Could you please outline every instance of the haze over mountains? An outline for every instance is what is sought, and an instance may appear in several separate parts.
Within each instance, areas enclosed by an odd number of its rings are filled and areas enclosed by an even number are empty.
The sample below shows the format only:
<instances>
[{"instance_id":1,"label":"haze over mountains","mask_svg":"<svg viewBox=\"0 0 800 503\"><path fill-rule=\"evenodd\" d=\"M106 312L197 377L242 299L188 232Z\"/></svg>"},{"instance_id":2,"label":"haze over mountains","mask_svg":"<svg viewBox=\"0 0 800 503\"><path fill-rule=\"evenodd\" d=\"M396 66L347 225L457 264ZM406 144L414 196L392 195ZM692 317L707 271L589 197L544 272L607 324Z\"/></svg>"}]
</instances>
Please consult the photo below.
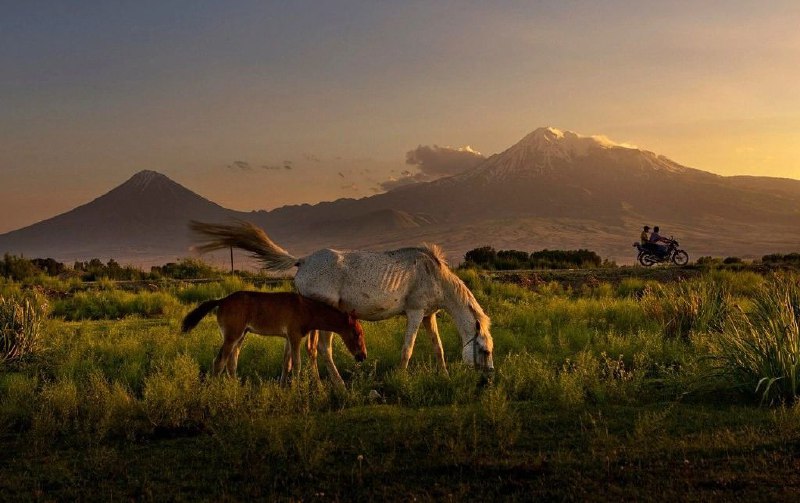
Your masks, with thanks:
<instances>
[{"instance_id":1,"label":"haze over mountains","mask_svg":"<svg viewBox=\"0 0 800 503\"><path fill-rule=\"evenodd\" d=\"M800 245L795 227L800 220L800 180L744 176L725 177L683 166L653 152L614 143L602 137L587 137L553 128L538 128L510 148L455 176L404 186L379 195L356 200L346 199L312 205L285 206L271 211L241 212L223 208L154 171L143 171L101 197L61 215L0 236L0 251L34 257L51 257L68 262L93 258L138 264L158 264L188 255L192 239L185 224L191 219L214 222L243 219L264 227L274 240L294 254L303 254L322 247L382 249L432 242L440 244L454 263L461 261L466 250L488 244L498 249L539 250L545 248L586 248L624 264L633 259L632 245L644 224L661 225L663 234L675 236L694 259L702 255L756 257L767 253L797 251Z\"/></svg>"}]
</instances>

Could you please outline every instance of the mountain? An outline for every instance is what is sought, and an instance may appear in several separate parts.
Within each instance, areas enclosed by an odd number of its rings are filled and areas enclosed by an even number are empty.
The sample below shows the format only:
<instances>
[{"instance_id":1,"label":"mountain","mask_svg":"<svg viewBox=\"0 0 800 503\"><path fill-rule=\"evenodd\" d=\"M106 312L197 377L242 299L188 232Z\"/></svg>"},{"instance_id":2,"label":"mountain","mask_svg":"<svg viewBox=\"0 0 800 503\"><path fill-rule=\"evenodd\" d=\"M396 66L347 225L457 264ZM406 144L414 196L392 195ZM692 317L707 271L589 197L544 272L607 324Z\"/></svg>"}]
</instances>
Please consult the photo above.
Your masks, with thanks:
<instances>
[{"instance_id":1,"label":"mountain","mask_svg":"<svg viewBox=\"0 0 800 503\"><path fill-rule=\"evenodd\" d=\"M274 210L245 213L223 208L153 171L143 171L96 200L51 219L0 236L0 251L36 256L48 256L67 261L97 257L137 263L160 263L187 255L191 240L186 225L190 219L215 222L245 219L264 227L276 242L298 256L323 247L385 249L427 242L439 243L456 263L467 250L480 246L531 251L546 248L587 248L625 264L633 259L632 245L644 224L661 225L663 234L676 236L694 258L702 255L756 257L767 253L797 251L800 243L794 228L800 217L800 180L743 176L725 177L687 167L648 150L548 127L534 130L510 148L457 175L398 188L372 197L280 207Z\"/></svg>"},{"instance_id":2,"label":"mountain","mask_svg":"<svg viewBox=\"0 0 800 503\"><path fill-rule=\"evenodd\" d=\"M226 209L194 193L160 173L145 170L138 173L118 187L90 202L65 213L38 223L0 236L0 249L31 257L51 257L65 261L93 258L151 262L151 258L157 261L173 261L178 257L186 256L191 240L186 223L191 218L214 221L245 217L247 214Z\"/></svg>"},{"instance_id":3,"label":"mountain","mask_svg":"<svg viewBox=\"0 0 800 503\"><path fill-rule=\"evenodd\" d=\"M798 250L800 243L793 228L800 216L800 181L765 177L725 177L685 166L653 152L612 142L604 137L588 137L550 127L538 128L508 149L455 176L407 186L361 200L343 200L311 206L289 207L253 216L266 229L281 229L293 222L295 231L303 229L303 222L331 221L333 215L345 220L380 211L392 210L415 215L431 215L434 220L418 229L403 232L354 234L342 241L335 225L323 229L316 242L348 247L381 248L404 245L424 240L441 243L450 256L460 259L465 251L485 243L499 249L588 248L622 263L632 260L631 243L636 240L643 224L660 225L667 235L675 235L694 257L702 255L759 257L766 253ZM301 238L292 245L303 248L306 244ZM288 240L296 239L303 232L295 232Z\"/></svg>"}]
</instances>

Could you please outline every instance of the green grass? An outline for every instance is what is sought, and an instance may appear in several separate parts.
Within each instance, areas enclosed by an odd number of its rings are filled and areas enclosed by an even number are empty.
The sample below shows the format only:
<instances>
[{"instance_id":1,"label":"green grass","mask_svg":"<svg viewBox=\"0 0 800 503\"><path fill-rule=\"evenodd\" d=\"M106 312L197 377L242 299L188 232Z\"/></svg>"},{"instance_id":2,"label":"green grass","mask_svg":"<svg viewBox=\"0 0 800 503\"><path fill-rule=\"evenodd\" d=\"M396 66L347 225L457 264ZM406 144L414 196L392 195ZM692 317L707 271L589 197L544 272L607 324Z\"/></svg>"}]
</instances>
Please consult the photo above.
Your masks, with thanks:
<instances>
[{"instance_id":1,"label":"green grass","mask_svg":"<svg viewBox=\"0 0 800 503\"><path fill-rule=\"evenodd\" d=\"M739 312L729 318L728 327L713 343L713 359L718 376L748 393L757 395L763 403L794 402L800 393L800 287L795 280L776 277L751 301L751 310Z\"/></svg>"},{"instance_id":2,"label":"green grass","mask_svg":"<svg viewBox=\"0 0 800 503\"><path fill-rule=\"evenodd\" d=\"M52 310L33 355L16 365L0 367L0 491L4 499L378 499L643 499L710 499L721 498L790 499L800 489L795 460L800 442L800 406L796 405L796 337L777 329L797 322L797 277L718 271L677 283L632 280L576 286L549 282L524 286L492 281L470 271L460 273L492 318L496 371L490 379L460 363L461 342L449 317L442 314L439 324L449 369L449 378L436 367L429 338L421 330L409 370L397 370L405 320L364 323L369 359L357 364L335 337L334 358L348 385L343 391L306 373L285 389L278 384L284 340L248 334L241 353L238 380L209 376L209 369L221 341L213 316L204 320L188 335L179 334L180 319L197 302L249 286L238 280L152 291L124 292L112 284L52 301ZM762 358L750 373L746 361ZM21 291L19 286L4 284L4 291Z\"/></svg>"}]
</instances>

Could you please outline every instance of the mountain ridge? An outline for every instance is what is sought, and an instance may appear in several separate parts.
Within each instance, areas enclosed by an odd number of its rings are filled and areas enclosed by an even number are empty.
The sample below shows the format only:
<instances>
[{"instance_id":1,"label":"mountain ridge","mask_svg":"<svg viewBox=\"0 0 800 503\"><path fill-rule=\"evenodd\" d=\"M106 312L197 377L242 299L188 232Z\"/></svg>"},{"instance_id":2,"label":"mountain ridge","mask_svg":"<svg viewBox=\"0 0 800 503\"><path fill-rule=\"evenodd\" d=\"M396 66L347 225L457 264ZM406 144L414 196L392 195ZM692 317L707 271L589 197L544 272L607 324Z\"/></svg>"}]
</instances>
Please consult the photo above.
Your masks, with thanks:
<instances>
[{"instance_id":1,"label":"mountain ridge","mask_svg":"<svg viewBox=\"0 0 800 503\"><path fill-rule=\"evenodd\" d=\"M766 177L725 177L685 166L645 149L617 143L600 136L585 136L551 127L537 128L509 148L456 175L403 187L365 198L286 206L269 211L243 212L227 209L154 171L144 170L94 200L31 226L0 235L0 251L70 260L98 257L151 263L188 255L192 239L185 225L190 220L215 221L248 220L265 228L272 238L297 255L325 247L382 249L438 241L453 260L472 248L488 244L499 249L513 247L530 251L545 248L574 247L596 249L603 257L630 262L630 244L643 224L660 224L668 233L676 232L692 254L751 255L796 250L800 245L792 229L800 213L800 182Z\"/></svg>"}]
</instances>

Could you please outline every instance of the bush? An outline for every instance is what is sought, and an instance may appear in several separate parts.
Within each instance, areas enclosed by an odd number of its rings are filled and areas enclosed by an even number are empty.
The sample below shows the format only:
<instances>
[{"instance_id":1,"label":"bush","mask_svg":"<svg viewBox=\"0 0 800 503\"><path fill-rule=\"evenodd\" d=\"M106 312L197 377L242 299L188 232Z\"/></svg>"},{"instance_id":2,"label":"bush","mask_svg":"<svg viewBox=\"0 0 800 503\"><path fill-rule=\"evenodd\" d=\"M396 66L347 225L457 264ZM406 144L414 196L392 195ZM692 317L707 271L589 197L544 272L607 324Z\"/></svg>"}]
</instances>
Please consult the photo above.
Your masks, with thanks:
<instances>
[{"instance_id":1,"label":"bush","mask_svg":"<svg viewBox=\"0 0 800 503\"><path fill-rule=\"evenodd\" d=\"M722 264L722 259L717 257L707 256L700 256L696 261L696 265L711 268L716 267Z\"/></svg>"},{"instance_id":2,"label":"bush","mask_svg":"<svg viewBox=\"0 0 800 503\"><path fill-rule=\"evenodd\" d=\"M47 304L43 299L36 297L20 299L0 297L0 363L17 361L36 351L40 336L43 322L46 316Z\"/></svg>"},{"instance_id":3,"label":"bush","mask_svg":"<svg viewBox=\"0 0 800 503\"><path fill-rule=\"evenodd\" d=\"M117 290L103 290L92 292L78 292L73 297L55 301L53 307L53 316L60 317L72 321L84 320L117 319L132 315L151 317L167 314L177 311L179 303L174 297L165 293L155 292L140 292L136 294Z\"/></svg>"},{"instance_id":4,"label":"bush","mask_svg":"<svg viewBox=\"0 0 800 503\"><path fill-rule=\"evenodd\" d=\"M17 429L28 426L34 415L34 407L36 394L39 382L37 378L20 373L1 373L0 378L0 394L3 398L0 402L0 431L7 431L13 429Z\"/></svg>"},{"instance_id":5,"label":"bush","mask_svg":"<svg viewBox=\"0 0 800 503\"><path fill-rule=\"evenodd\" d=\"M545 249L543 250L531 253L530 258L531 266L535 268L553 269L558 268L595 268L600 266L603 262L600 256L594 252L586 249L572 250L549 250Z\"/></svg>"},{"instance_id":6,"label":"bush","mask_svg":"<svg viewBox=\"0 0 800 503\"><path fill-rule=\"evenodd\" d=\"M668 338L680 338L688 342L694 332L716 332L720 331L733 303L727 288L709 275L702 278L677 282L673 284L654 284L643 298L643 305L648 315L661 323L664 328L664 335Z\"/></svg>"},{"instance_id":7,"label":"bush","mask_svg":"<svg viewBox=\"0 0 800 503\"><path fill-rule=\"evenodd\" d=\"M774 277L761 294L753 299L752 310L742 311L730 317L727 329L712 341L712 351L715 373L741 390L759 396L762 403L774 403L797 400L800 390L800 287L794 277Z\"/></svg>"},{"instance_id":8,"label":"bush","mask_svg":"<svg viewBox=\"0 0 800 503\"><path fill-rule=\"evenodd\" d=\"M192 258L185 258L176 263L168 263L162 266L155 266L151 268L151 277L168 277L176 279L199 279L203 278L216 277L222 274L220 270L200 260Z\"/></svg>"},{"instance_id":9,"label":"bush","mask_svg":"<svg viewBox=\"0 0 800 503\"><path fill-rule=\"evenodd\" d=\"M197 426L202 422L200 371L198 363L187 355L179 355L173 359L167 361L154 373L145 378L143 397L143 404L147 417L155 427L176 428Z\"/></svg>"},{"instance_id":10,"label":"bush","mask_svg":"<svg viewBox=\"0 0 800 503\"><path fill-rule=\"evenodd\" d=\"M577 268L596 268L601 266L613 267L617 264L609 261L603 261L601 257L594 252L586 249L572 250L542 250L531 253L515 250L496 250L488 245L468 251L465 256L465 266L477 266L485 269L506 270L535 268L544 269Z\"/></svg>"},{"instance_id":11,"label":"bush","mask_svg":"<svg viewBox=\"0 0 800 503\"><path fill-rule=\"evenodd\" d=\"M766 264L783 264L800 265L800 253L794 252L795 253L783 254L774 254L764 255L762 258L762 262Z\"/></svg>"},{"instance_id":12,"label":"bush","mask_svg":"<svg viewBox=\"0 0 800 503\"><path fill-rule=\"evenodd\" d=\"M223 298L232 293L240 290L253 289L252 285L245 283L241 278L234 276L229 276L220 281L188 285L178 290L175 295L183 303L193 304L210 300Z\"/></svg>"},{"instance_id":13,"label":"bush","mask_svg":"<svg viewBox=\"0 0 800 503\"><path fill-rule=\"evenodd\" d=\"M469 264L473 264L486 267L494 263L497 257L497 252L490 246L484 246L468 251L465 255L465 261Z\"/></svg>"}]
</instances>

